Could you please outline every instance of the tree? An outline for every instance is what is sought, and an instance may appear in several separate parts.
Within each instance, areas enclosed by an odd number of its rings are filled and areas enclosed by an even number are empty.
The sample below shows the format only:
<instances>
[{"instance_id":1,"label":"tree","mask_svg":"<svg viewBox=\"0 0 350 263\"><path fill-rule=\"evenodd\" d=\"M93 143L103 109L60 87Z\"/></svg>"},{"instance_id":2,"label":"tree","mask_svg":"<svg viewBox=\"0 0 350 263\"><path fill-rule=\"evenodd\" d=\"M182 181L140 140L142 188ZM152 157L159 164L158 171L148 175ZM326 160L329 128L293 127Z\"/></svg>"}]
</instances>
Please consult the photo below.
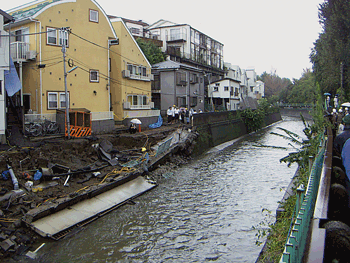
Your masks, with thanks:
<instances>
[{"instance_id":1,"label":"tree","mask_svg":"<svg viewBox=\"0 0 350 263\"><path fill-rule=\"evenodd\" d=\"M258 75L258 79L264 82L265 86L265 97L269 98L275 95L277 95L277 96L291 84L291 81L287 78L280 78L275 72L267 73L266 71L259 76Z\"/></svg>"},{"instance_id":2,"label":"tree","mask_svg":"<svg viewBox=\"0 0 350 263\"><path fill-rule=\"evenodd\" d=\"M315 103L316 101L316 96L317 90L316 86L315 77L313 73L312 73L310 69L306 69L308 70L304 70L303 74L299 80L294 79L293 84L289 87L286 99L287 102L292 103Z\"/></svg>"},{"instance_id":3,"label":"tree","mask_svg":"<svg viewBox=\"0 0 350 263\"><path fill-rule=\"evenodd\" d=\"M142 51L145 55L151 65L161 62L166 60L166 56L161 50L161 49L152 42L150 41L144 40L140 38L139 38L136 40Z\"/></svg>"},{"instance_id":4,"label":"tree","mask_svg":"<svg viewBox=\"0 0 350 263\"><path fill-rule=\"evenodd\" d=\"M314 44L314 46L310 55L311 62L313 63L313 70L315 74L316 80L320 85L321 91L323 93L328 92L334 95L340 92L342 99L349 99L350 91L350 0L326 0L325 2L319 5L319 20L323 30L319 37ZM341 71L343 72L342 76L343 80L341 82ZM339 89L343 86L342 90Z\"/></svg>"}]
</instances>

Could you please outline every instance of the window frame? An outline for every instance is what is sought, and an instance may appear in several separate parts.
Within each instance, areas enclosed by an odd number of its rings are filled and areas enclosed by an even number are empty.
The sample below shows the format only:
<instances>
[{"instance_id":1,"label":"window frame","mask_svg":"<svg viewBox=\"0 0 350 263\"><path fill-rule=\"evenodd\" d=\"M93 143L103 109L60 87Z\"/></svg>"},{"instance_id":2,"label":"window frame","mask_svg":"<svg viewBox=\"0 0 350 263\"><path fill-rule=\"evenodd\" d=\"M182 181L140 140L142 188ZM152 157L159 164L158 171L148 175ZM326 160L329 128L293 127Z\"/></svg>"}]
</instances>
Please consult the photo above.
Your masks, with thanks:
<instances>
[{"instance_id":1,"label":"window frame","mask_svg":"<svg viewBox=\"0 0 350 263\"><path fill-rule=\"evenodd\" d=\"M49 110L66 109L66 106L63 107L62 104L61 98L64 98L64 103L65 101L65 92L59 91L47 91L47 109ZM52 100L51 102L55 102L56 104L56 106L55 107L51 107L50 104L50 95L56 95L56 100ZM69 90L68 92L68 108L69 106L70 99L69 96Z\"/></svg>"},{"instance_id":2,"label":"window frame","mask_svg":"<svg viewBox=\"0 0 350 263\"><path fill-rule=\"evenodd\" d=\"M98 10L90 9L89 10L89 22L98 23L99 23L99 14ZM93 19L92 14L96 14L96 19Z\"/></svg>"},{"instance_id":3,"label":"window frame","mask_svg":"<svg viewBox=\"0 0 350 263\"><path fill-rule=\"evenodd\" d=\"M65 42L65 46L68 47L69 47L69 33L66 31L61 30L58 28L50 27L46 27L46 45L62 47L62 44L64 40ZM54 32L55 36L55 41L54 43L50 43L49 40L50 37L53 38L53 36L50 36L50 32L52 35Z\"/></svg>"},{"instance_id":4,"label":"window frame","mask_svg":"<svg viewBox=\"0 0 350 263\"><path fill-rule=\"evenodd\" d=\"M90 69L89 74L89 79L90 83L99 83L99 72L98 70ZM96 71L96 80L92 79L92 75L93 77L92 73L95 73Z\"/></svg>"}]
</instances>

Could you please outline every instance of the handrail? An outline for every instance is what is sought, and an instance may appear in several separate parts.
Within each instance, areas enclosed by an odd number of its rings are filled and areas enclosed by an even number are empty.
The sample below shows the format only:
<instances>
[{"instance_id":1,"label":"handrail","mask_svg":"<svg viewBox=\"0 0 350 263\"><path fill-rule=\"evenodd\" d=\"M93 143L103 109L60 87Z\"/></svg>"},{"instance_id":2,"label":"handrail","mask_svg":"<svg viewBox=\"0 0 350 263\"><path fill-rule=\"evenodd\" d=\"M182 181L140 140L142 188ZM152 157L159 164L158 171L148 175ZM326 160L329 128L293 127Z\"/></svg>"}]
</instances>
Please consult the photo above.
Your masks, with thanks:
<instances>
[{"instance_id":1,"label":"handrail","mask_svg":"<svg viewBox=\"0 0 350 263\"><path fill-rule=\"evenodd\" d=\"M314 209L318 191L321 173L323 166L326 145L326 141L323 136L320 140L320 148L313 164L311 172L309 178L306 193L301 203L299 211L296 210L297 214L296 218L291 224L291 230L289 235L282 255L279 263L286 262L291 263L295 263L302 262L306 248L306 244L310 227L312 216L313 218ZM299 203L297 202L296 206L298 209Z\"/></svg>"}]
</instances>

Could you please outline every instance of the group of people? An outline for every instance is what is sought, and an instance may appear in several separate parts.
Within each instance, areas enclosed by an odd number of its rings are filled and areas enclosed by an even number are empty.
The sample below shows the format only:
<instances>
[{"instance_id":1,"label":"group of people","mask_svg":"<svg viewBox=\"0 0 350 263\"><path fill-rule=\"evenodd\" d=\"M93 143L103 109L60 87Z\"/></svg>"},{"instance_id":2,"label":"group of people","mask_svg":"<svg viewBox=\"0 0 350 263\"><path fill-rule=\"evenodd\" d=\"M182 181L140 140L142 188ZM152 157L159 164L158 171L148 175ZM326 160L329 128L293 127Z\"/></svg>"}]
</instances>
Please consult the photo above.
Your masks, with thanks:
<instances>
[{"instance_id":1,"label":"group of people","mask_svg":"<svg viewBox=\"0 0 350 263\"><path fill-rule=\"evenodd\" d=\"M179 123L181 122L185 124L189 124L191 119L194 114L198 114L197 113L193 108L190 108L188 111L188 108L179 108L175 105L172 105L174 106L168 108L167 112L168 124ZM203 111L199 110L199 114L200 113Z\"/></svg>"},{"instance_id":2,"label":"group of people","mask_svg":"<svg viewBox=\"0 0 350 263\"><path fill-rule=\"evenodd\" d=\"M340 157L348 179L350 178L350 116L349 109L345 107L344 111L340 108L337 113L336 109L333 109L331 122L332 122L336 136L333 143L333 149L334 155ZM347 184L349 189L349 180L347 180Z\"/></svg>"}]
</instances>

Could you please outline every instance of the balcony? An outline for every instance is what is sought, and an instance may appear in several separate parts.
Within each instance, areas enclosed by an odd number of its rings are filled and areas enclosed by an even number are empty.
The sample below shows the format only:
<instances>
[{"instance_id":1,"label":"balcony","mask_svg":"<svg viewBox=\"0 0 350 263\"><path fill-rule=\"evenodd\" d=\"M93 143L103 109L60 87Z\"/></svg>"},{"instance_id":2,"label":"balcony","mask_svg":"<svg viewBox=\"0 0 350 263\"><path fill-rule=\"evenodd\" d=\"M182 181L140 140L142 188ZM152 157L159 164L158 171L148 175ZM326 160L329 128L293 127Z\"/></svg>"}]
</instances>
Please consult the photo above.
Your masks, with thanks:
<instances>
[{"instance_id":1,"label":"balcony","mask_svg":"<svg viewBox=\"0 0 350 263\"><path fill-rule=\"evenodd\" d=\"M166 36L166 41L169 43L182 42L180 43L186 42L187 38L186 34L182 33L177 33L179 34L173 34L169 36Z\"/></svg>"},{"instance_id":2,"label":"balcony","mask_svg":"<svg viewBox=\"0 0 350 263\"><path fill-rule=\"evenodd\" d=\"M12 42L10 48L11 56L14 62L26 62L24 61L32 60L36 58L36 51L34 50L29 50L29 43L21 42Z\"/></svg>"},{"instance_id":3,"label":"balcony","mask_svg":"<svg viewBox=\"0 0 350 263\"><path fill-rule=\"evenodd\" d=\"M154 79L153 74L148 74L144 75L138 74L133 74L129 71L131 70L123 70L122 73L123 78L126 78L134 80L148 81L152 81Z\"/></svg>"}]
</instances>

